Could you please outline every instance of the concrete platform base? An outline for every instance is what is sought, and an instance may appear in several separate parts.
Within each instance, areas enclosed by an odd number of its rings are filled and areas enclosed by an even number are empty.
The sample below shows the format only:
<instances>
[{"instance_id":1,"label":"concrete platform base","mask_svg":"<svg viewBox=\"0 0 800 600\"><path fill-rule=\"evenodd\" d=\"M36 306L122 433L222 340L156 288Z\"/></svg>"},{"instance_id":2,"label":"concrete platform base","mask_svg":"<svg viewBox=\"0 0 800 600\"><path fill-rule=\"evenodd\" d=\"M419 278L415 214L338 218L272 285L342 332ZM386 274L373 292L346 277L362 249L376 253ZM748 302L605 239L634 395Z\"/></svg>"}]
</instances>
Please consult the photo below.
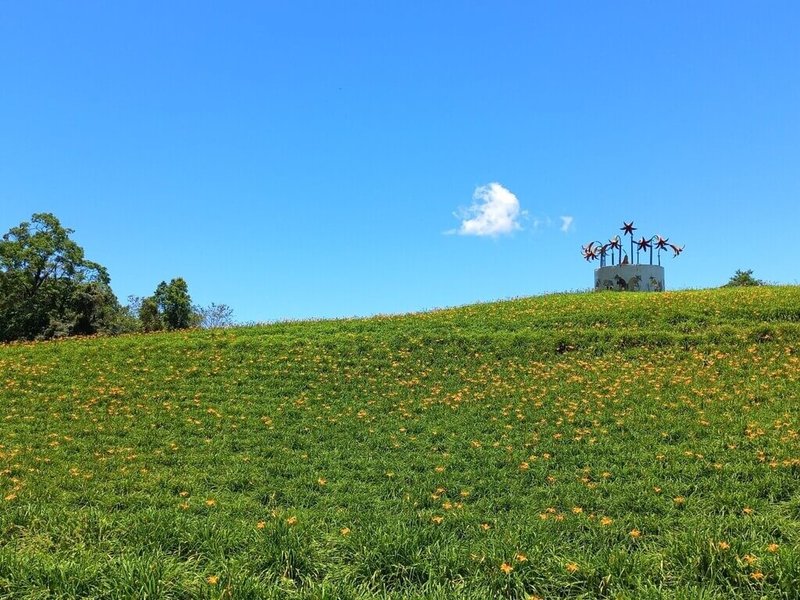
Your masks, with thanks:
<instances>
[{"instance_id":1,"label":"concrete platform base","mask_svg":"<svg viewBox=\"0 0 800 600\"><path fill-rule=\"evenodd\" d=\"M665 291L664 269L662 266L645 264L627 264L601 267L595 270L595 290L600 291L605 290L628 291Z\"/></svg>"}]
</instances>

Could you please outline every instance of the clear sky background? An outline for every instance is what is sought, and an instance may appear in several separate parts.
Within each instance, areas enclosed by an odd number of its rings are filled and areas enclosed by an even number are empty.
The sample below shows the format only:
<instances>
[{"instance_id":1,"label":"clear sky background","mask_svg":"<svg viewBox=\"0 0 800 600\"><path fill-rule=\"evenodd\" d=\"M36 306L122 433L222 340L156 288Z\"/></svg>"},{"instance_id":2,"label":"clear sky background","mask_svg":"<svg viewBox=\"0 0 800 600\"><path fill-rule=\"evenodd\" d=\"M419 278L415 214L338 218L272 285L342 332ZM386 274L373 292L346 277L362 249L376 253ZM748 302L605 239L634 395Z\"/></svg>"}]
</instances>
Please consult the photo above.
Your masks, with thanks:
<instances>
[{"instance_id":1,"label":"clear sky background","mask_svg":"<svg viewBox=\"0 0 800 600\"><path fill-rule=\"evenodd\" d=\"M160 281L183 275L195 302L231 304L239 321L395 313L593 286L593 267L580 257L581 244L615 235L624 220L634 220L640 233L664 235L687 248L677 260L663 254L668 289L718 286L741 268L771 282L797 284L800 277L800 4L796 2L490 2L370 1L192 2L0 2L0 230L5 231L37 212L54 212L92 259L108 267L117 297L151 294Z\"/></svg>"}]
</instances>

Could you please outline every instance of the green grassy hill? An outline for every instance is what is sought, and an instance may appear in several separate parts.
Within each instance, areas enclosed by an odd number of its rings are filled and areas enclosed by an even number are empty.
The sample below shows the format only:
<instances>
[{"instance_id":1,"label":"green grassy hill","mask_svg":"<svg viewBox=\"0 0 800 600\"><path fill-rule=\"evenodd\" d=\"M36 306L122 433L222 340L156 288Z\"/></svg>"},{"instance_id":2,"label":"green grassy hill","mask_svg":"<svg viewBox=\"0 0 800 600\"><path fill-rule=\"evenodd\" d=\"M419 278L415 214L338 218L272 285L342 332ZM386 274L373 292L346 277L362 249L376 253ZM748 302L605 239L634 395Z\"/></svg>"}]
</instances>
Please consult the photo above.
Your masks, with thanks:
<instances>
[{"instance_id":1,"label":"green grassy hill","mask_svg":"<svg viewBox=\"0 0 800 600\"><path fill-rule=\"evenodd\" d=\"M397 317L294 323L237 329L0 346L0 598L509 598L598 597L629 598L800 598L800 287L767 287L649 294L598 293L553 295Z\"/></svg>"}]
</instances>

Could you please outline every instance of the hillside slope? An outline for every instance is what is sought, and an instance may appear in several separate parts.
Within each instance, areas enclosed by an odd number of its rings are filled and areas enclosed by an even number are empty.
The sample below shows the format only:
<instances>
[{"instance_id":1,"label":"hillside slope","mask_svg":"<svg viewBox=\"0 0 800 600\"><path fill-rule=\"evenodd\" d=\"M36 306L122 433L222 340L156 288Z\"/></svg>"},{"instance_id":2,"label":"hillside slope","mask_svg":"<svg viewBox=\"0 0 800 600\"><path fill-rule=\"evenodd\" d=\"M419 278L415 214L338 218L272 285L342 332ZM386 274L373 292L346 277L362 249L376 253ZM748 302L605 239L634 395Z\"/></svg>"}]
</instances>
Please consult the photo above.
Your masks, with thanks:
<instances>
[{"instance_id":1,"label":"hillside slope","mask_svg":"<svg viewBox=\"0 0 800 600\"><path fill-rule=\"evenodd\" d=\"M418 597L800 597L800 287L767 287L644 294L593 293L553 295L394 317L278 324L259 327L0 346L0 597L125 598Z\"/></svg>"}]
</instances>

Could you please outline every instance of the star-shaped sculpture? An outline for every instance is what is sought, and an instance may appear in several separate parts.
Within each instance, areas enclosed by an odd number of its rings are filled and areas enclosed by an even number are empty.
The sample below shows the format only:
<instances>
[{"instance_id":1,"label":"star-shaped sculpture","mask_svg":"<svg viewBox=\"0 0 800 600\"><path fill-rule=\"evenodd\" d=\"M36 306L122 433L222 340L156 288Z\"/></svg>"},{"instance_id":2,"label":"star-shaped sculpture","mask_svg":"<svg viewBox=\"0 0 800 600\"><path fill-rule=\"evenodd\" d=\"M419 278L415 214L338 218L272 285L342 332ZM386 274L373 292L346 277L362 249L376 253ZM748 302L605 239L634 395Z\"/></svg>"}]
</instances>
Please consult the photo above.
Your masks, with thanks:
<instances>
[{"instance_id":1,"label":"star-shaped sculpture","mask_svg":"<svg viewBox=\"0 0 800 600\"><path fill-rule=\"evenodd\" d=\"M678 246L669 242L669 238L657 234L648 238L643 236L636 241L633 237L633 232L637 230L633 221L627 222L623 220L622 237L618 234L611 238L605 243L598 241L592 241L581 247L582 256L588 262L599 259L602 267L605 263L607 258L611 254L613 264L616 255L615 251L619 251L619 265L629 264L633 253L634 243L637 249L636 260L638 261L640 252L649 250L650 264L653 264L654 250L658 250L658 264L661 265L660 251L673 250L673 258L678 256L684 251L684 246ZM631 235L629 254L626 250L624 260L622 254L623 235Z\"/></svg>"}]
</instances>

